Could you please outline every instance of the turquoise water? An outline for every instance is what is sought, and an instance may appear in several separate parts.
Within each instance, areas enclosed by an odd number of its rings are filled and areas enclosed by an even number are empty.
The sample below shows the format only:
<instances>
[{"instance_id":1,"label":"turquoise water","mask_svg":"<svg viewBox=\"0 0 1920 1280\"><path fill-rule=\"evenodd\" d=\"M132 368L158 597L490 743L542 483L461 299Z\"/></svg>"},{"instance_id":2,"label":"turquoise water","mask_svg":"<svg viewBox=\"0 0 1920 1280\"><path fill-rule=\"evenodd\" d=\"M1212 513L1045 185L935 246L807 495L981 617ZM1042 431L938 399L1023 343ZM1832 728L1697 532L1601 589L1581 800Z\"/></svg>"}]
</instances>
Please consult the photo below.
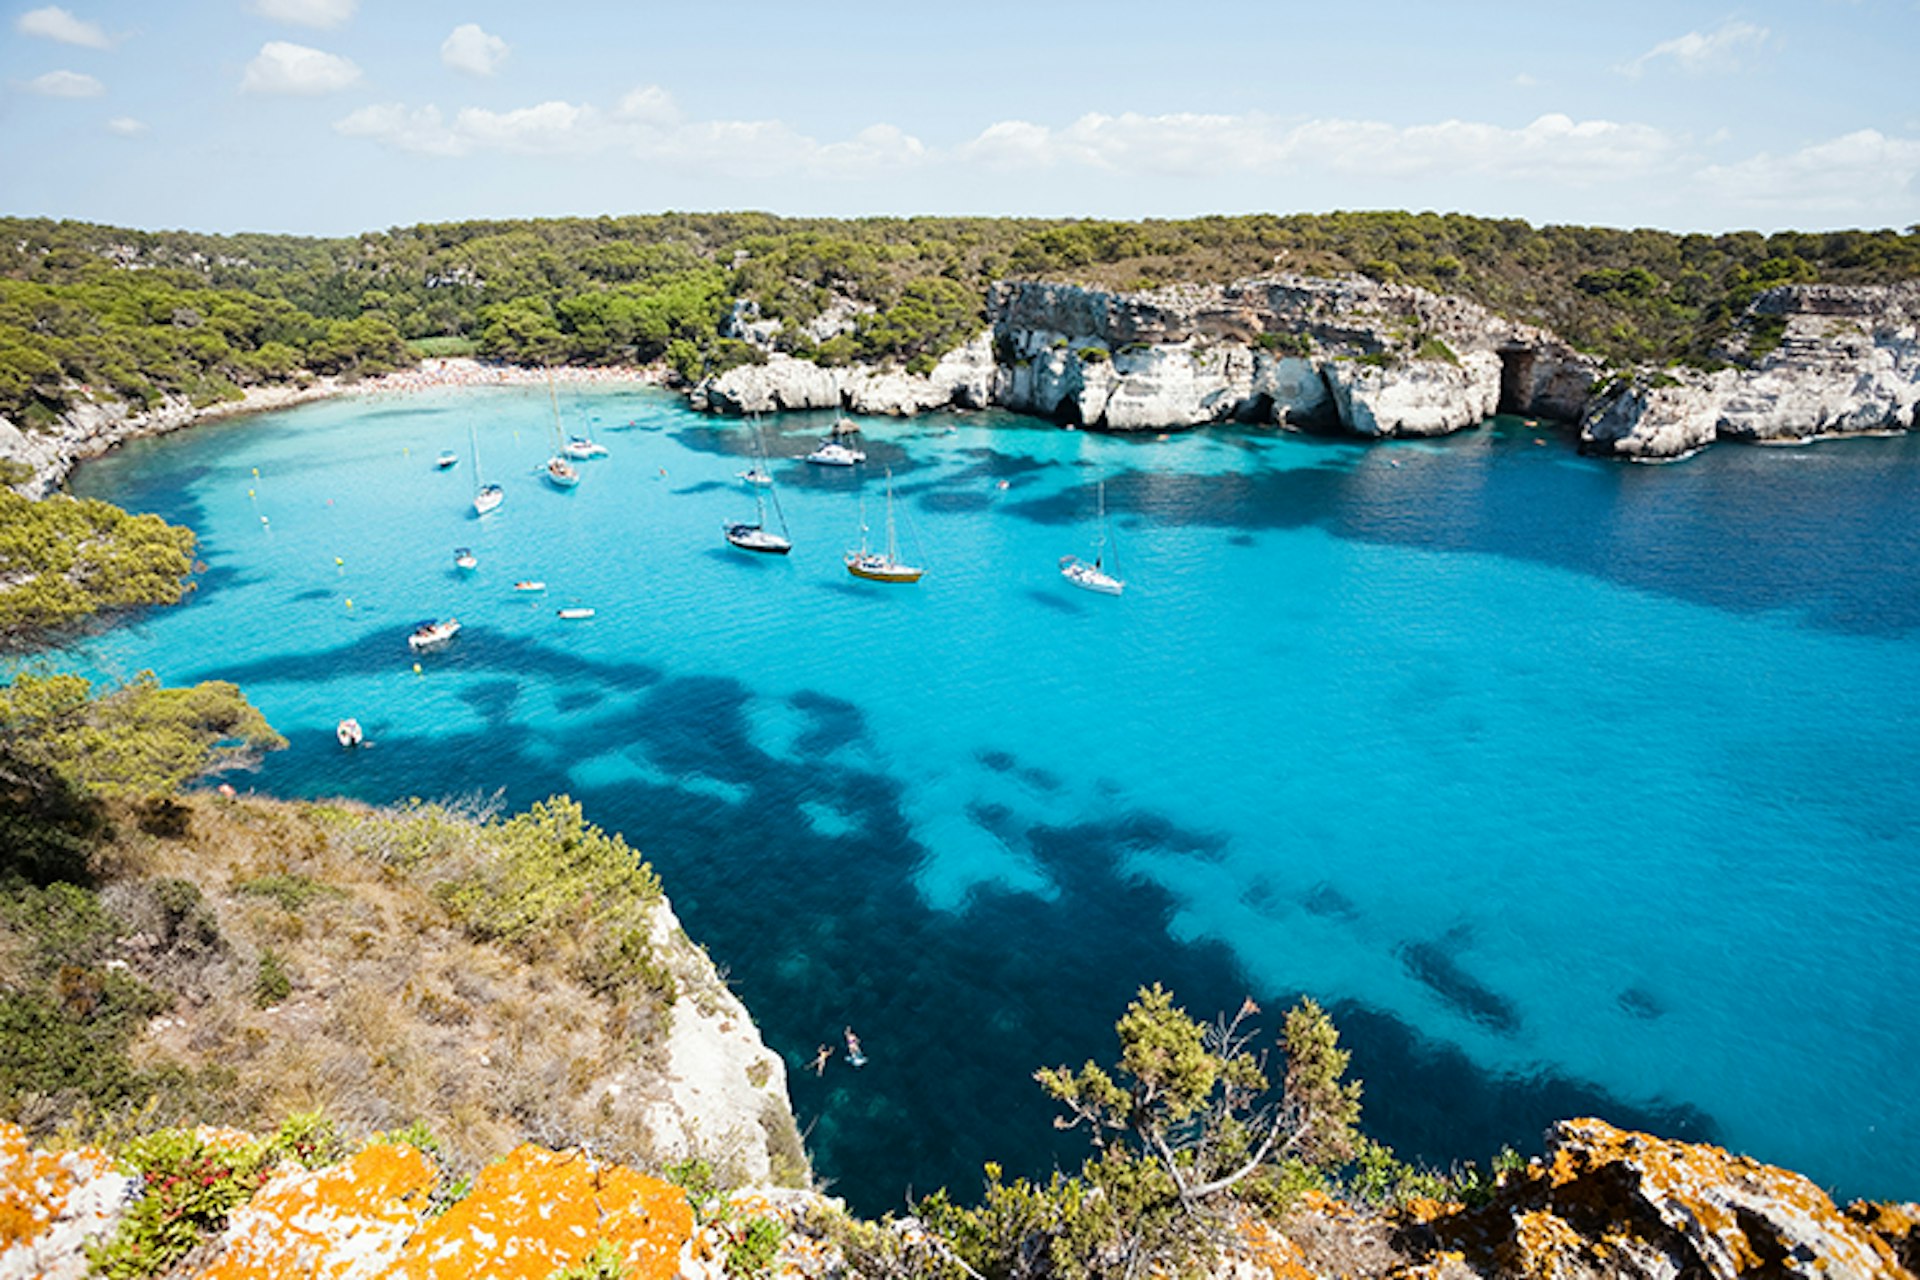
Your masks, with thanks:
<instances>
[{"instance_id":1,"label":"turquoise water","mask_svg":"<svg viewBox=\"0 0 1920 1280\"><path fill-rule=\"evenodd\" d=\"M276 794L447 797L502 789L515 807L564 789L642 848L793 1071L794 1098L822 1173L869 1211L944 1183L970 1195L986 1159L1034 1174L1079 1154L1029 1077L1037 1066L1111 1056L1113 1021L1138 985L1162 980L1197 1014L1314 993L1340 1020L1378 1137L1434 1162L1532 1147L1551 1118L1584 1112L1729 1144L1854 1195L1919 1196L1920 864L1920 439L1866 440L1787 451L1723 448L1673 468L1585 461L1510 419L1447 441L1374 447L1248 429L1122 440L992 414L868 424L869 465L856 474L800 464L826 419L793 414L766 424L794 554L753 558L722 543L721 522L752 515L750 433L647 390L569 392L562 409L612 449L568 495L535 480L550 419L545 392L492 389L325 403L135 444L81 471L76 488L194 526L208 567L190 601L88 641L80 658L93 671L238 680L292 742L250 782ZM915 588L854 582L839 563L865 508L876 530L889 466L905 551L929 568ZM1074 591L1056 573L1059 556L1090 551L1102 480L1127 593L1117 600ZM404 637L420 619L458 614L466 631L416 674ZM816 1077L802 1064L851 1023L873 1061ZM507 504L474 518L468 426ZM376 749L341 752L331 728L358 716ZM456 545L477 552L475 574L453 568ZM515 595L519 578L545 579L545 597Z\"/></svg>"}]
</instances>

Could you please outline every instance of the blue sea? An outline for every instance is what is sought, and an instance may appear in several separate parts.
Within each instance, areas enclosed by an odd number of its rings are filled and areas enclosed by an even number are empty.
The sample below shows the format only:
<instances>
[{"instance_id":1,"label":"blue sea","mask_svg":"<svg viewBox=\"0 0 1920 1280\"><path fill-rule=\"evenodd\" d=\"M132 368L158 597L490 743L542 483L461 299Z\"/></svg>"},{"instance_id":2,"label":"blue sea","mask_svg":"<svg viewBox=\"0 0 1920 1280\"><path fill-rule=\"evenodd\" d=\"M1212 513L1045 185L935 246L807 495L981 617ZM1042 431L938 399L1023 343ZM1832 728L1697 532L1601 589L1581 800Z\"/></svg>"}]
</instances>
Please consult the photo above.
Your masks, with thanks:
<instances>
[{"instance_id":1,"label":"blue sea","mask_svg":"<svg viewBox=\"0 0 1920 1280\"><path fill-rule=\"evenodd\" d=\"M1365 1088L1366 1126L1407 1158L1483 1161L1503 1144L1534 1151L1551 1119L1583 1113L1730 1146L1854 1196L1920 1198L1920 438L1870 439L1784 450L1725 447L1664 469L1580 459L1564 437L1507 418L1443 441L1367 445L1250 428L1119 439L996 413L863 422L869 463L849 472L804 465L828 417L785 414L763 423L793 555L756 558L723 543L722 522L753 515L754 431L648 389L568 389L561 414L610 448L569 494L536 479L553 423L546 390L488 388L326 402L135 443L80 471L75 489L193 526L207 567L188 601L93 638L68 657L98 675L237 680L293 745L238 784L286 796L458 797L502 791L512 807L565 791L643 851L792 1071L792 1094L821 1176L870 1213L943 1185L971 1199L987 1160L1033 1176L1079 1161L1080 1136L1055 1132L1034 1069L1113 1057L1113 1023L1138 987L1158 981L1201 1018L1255 998L1271 1024L1303 992L1332 1010ZM840 562L865 521L880 538L889 470L903 554L928 568L915 587L853 581ZM1056 562L1093 551L1102 484L1123 597L1073 590ZM415 660L405 636L420 620L453 615L465 628L449 650ZM849 1025L863 1038L869 1065L804 1066ZM469 428L505 506L475 518ZM357 716L375 749L341 751L332 728Z\"/></svg>"}]
</instances>

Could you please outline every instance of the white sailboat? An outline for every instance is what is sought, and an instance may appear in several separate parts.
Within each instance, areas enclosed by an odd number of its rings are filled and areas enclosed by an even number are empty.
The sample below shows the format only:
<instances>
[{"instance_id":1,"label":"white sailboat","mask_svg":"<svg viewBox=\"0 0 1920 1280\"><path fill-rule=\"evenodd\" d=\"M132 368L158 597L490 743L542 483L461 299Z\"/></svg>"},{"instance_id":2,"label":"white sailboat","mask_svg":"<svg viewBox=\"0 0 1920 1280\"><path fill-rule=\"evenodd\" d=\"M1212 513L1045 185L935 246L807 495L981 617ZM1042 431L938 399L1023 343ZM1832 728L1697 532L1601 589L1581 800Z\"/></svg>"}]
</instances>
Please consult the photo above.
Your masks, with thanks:
<instances>
[{"instance_id":1,"label":"white sailboat","mask_svg":"<svg viewBox=\"0 0 1920 1280\"><path fill-rule=\"evenodd\" d=\"M579 485L580 476L576 468L570 463L565 455L565 444L552 375L549 369L547 378L553 414L553 435L555 451L545 464L544 473L547 480L557 488L569 490Z\"/></svg>"},{"instance_id":2,"label":"white sailboat","mask_svg":"<svg viewBox=\"0 0 1920 1280\"><path fill-rule=\"evenodd\" d=\"M868 530L863 513L861 527L862 539L860 549L846 553L844 560L850 574L867 580L890 583L915 583L924 575L924 568L903 563L898 556L890 469L887 474L886 525L886 547L884 553L869 551L866 540Z\"/></svg>"},{"instance_id":3,"label":"white sailboat","mask_svg":"<svg viewBox=\"0 0 1920 1280\"><path fill-rule=\"evenodd\" d=\"M1100 481L1098 492L1099 527L1095 543L1095 560L1090 564L1070 554L1059 561L1061 574L1074 586L1097 593L1118 596L1124 590L1124 582L1107 571L1104 563L1106 546L1108 539L1108 525L1104 501L1104 481Z\"/></svg>"},{"instance_id":4,"label":"white sailboat","mask_svg":"<svg viewBox=\"0 0 1920 1280\"><path fill-rule=\"evenodd\" d=\"M756 520L752 522L733 522L724 526L724 534L728 542L734 546L747 551L787 555L792 545L775 496L775 510L781 528L778 533L766 527L764 497L756 493Z\"/></svg>"},{"instance_id":5,"label":"white sailboat","mask_svg":"<svg viewBox=\"0 0 1920 1280\"><path fill-rule=\"evenodd\" d=\"M752 421L755 447L755 460L748 469L736 473L736 477L748 484L759 487L770 487L774 481L767 464L762 435L757 414Z\"/></svg>"},{"instance_id":6,"label":"white sailboat","mask_svg":"<svg viewBox=\"0 0 1920 1280\"><path fill-rule=\"evenodd\" d=\"M472 457L476 481L478 485L472 504L477 515L484 515L498 507L504 501L504 491L500 484L483 482L477 448L477 436L474 429L470 423L470 450Z\"/></svg>"}]
</instances>

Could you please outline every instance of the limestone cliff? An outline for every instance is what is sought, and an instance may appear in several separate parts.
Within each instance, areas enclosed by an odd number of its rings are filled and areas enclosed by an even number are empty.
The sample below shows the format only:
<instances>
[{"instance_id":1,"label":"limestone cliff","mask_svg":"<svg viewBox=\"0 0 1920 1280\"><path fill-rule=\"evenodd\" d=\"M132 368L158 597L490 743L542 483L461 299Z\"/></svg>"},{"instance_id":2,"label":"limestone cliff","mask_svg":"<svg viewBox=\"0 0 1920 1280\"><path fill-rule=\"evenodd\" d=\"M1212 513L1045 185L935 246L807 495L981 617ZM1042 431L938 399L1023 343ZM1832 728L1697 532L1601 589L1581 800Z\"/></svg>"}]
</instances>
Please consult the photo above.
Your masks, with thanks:
<instances>
[{"instance_id":1,"label":"limestone cliff","mask_svg":"<svg viewBox=\"0 0 1920 1280\"><path fill-rule=\"evenodd\" d=\"M1580 443L1588 452L1657 461L1683 457L1719 439L1781 444L1840 435L1909 430L1915 425L1915 407L1920 398L1920 281L1879 288L1797 285L1777 287L1756 299L1722 353L1731 366L1713 372L1663 371L1626 380L1599 398L1583 418Z\"/></svg>"},{"instance_id":2,"label":"limestone cliff","mask_svg":"<svg viewBox=\"0 0 1920 1280\"><path fill-rule=\"evenodd\" d=\"M1557 417L1577 417L1598 367L1547 332L1509 321L1463 300L1355 277L1332 280L1283 276L1222 286L1175 286L1144 293L1120 294L1062 284L1002 281L988 299L989 331L947 357L927 376L864 369L830 370L779 355L706 381L692 393L695 406L724 414L834 408L889 415L992 404L1065 422L1116 430L1157 430L1231 420L1338 429L1369 437L1437 434L1476 425L1498 409Z\"/></svg>"},{"instance_id":3,"label":"limestone cliff","mask_svg":"<svg viewBox=\"0 0 1920 1280\"><path fill-rule=\"evenodd\" d=\"M1756 298L1722 350L1720 370L1650 369L1602 377L1602 366L1547 331L1506 319L1466 300L1359 277L1325 279L1286 275L1219 286L1182 285L1122 294L1055 282L999 282L988 299L988 331L924 377L862 368L823 370L783 355L707 382L693 393L696 406L729 413L844 407L875 414L910 414L938 407L996 405L1066 423L1119 431L1182 428L1227 421L1290 425L1372 438L1435 435L1473 427L1499 411L1581 424L1581 446L1588 452L1645 460L1681 458L1716 440L1774 443L1913 428L1920 394L1920 282L1886 287L1782 286Z\"/></svg>"}]
</instances>

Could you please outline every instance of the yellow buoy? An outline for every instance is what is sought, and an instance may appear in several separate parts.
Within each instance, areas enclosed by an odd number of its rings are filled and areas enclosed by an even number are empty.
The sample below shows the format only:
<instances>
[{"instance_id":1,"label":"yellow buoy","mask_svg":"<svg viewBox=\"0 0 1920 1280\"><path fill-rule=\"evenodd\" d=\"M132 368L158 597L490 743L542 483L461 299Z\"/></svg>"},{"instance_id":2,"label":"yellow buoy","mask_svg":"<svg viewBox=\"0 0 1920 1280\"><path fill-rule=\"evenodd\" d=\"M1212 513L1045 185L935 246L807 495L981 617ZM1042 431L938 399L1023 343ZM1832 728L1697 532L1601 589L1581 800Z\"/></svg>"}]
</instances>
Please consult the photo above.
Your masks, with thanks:
<instances>
[{"instance_id":1,"label":"yellow buoy","mask_svg":"<svg viewBox=\"0 0 1920 1280\"><path fill-rule=\"evenodd\" d=\"M354 601L350 598L346 598L345 604L348 609L352 609L354 606Z\"/></svg>"},{"instance_id":2,"label":"yellow buoy","mask_svg":"<svg viewBox=\"0 0 1920 1280\"><path fill-rule=\"evenodd\" d=\"M417 662L412 665L413 672L417 675L422 674L422 666Z\"/></svg>"},{"instance_id":3,"label":"yellow buoy","mask_svg":"<svg viewBox=\"0 0 1920 1280\"><path fill-rule=\"evenodd\" d=\"M343 566L344 562L341 557L336 556L334 561L337 566Z\"/></svg>"},{"instance_id":4,"label":"yellow buoy","mask_svg":"<svg viewBox=\"0 0 1920 1280\"><path fill-rule=\"evenodd\" d=\"M248 492L250 499L256 496L255 490L250 488Z\"/></svg>"},{"instance_id":5,"label":"yellow buoy","mask_svg":"<svg viewBox=\"0 0 1920 1280\"><path fill-rule=\"evenodd\" d=\"M252 475L255 479L259 477L259 471L257 467L252 468Z\"/></svg>"}]
</instances>

